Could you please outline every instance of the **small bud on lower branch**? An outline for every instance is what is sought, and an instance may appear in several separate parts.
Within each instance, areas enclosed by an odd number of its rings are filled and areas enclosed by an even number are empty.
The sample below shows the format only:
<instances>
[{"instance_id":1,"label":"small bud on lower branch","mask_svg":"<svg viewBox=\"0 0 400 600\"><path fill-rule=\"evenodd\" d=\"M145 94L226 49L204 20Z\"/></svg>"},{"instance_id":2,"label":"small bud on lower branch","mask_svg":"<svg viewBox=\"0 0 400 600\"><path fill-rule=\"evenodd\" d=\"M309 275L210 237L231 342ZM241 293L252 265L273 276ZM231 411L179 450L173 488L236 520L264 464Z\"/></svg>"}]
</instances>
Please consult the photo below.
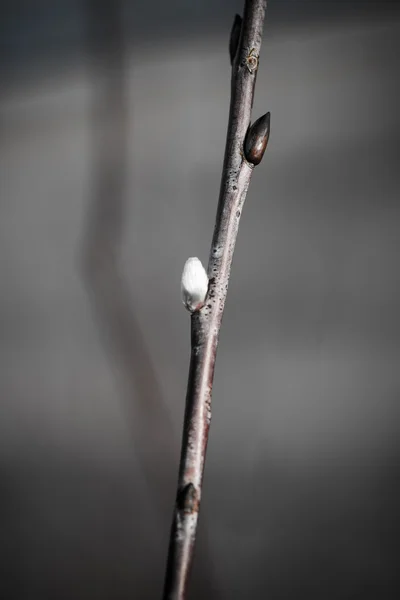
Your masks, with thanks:
<instances>
[{"instance_id":1,"label":"small bud on lower branch","mask_svg":"<svg viewBox=\"0 0 400 600\"><path fill-rule=\"evenodd\" d=\"M186 262L183 270L181 283L182 299L185 306L190 312L194 312L200 309L204 304L208 289L209 280L206 272L200 260L196 257L191 257Z\"/></svg>"},{"instance_id":2,"label":"small bud on lower branch","mask_svg":"<svg viewBox=\"0 0 400 600\"><path fill-rule=\"evenodd\" d=\"M254 165L258 165L262 159L268 143L270 132L270 112L267 113L254 122L250 127L247 132L244 144L244 154L247 161Z\"/></svg>"},{"instance_id":3,"label":"small bud on lower branch","mask_svg":"<svg viewBox=\"0 0 400 600\"><path fill-rule=\"evenodd\" d=\"M237 52L240 36L242 24L242 19L240 15L236 14L234 20L230 36L229 47L230 61L232 66Z\"/></svg>"},{"instance_id":4,"label":"small bud on lower branch","mask_svg":"<svg viewBox=\"0 0 400 600\"><path fill-rule=\"evenodd\" d=\"M186 514L190 514L194 512L198 511L199 506L198 495L194 486L192 483L189 483L184 489L179 492L177 500L177 508Z\"/></svg>"}]
</instances>

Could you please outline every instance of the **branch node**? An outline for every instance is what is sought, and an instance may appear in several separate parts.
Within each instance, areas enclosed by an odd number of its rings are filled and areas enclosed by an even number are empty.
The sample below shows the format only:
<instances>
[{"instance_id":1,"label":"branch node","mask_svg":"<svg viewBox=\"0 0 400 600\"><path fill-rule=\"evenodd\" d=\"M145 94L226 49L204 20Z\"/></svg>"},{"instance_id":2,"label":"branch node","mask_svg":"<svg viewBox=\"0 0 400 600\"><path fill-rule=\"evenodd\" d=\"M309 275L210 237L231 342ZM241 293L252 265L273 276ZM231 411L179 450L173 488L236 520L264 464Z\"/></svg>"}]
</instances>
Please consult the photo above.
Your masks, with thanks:
<instances>
[{"instance_id":1,"label":"branch node","mask_svg":"<svg viewBox=\"0 0 400 600\"><path fill-rule=\"evenodd\" d=\"M255 74L258 68L259 62L259 57L256 53L256 50L253 48L251 48L245 59L245 63L247 68L250 73L251 74Z\"/></svg>"}]
</instances>

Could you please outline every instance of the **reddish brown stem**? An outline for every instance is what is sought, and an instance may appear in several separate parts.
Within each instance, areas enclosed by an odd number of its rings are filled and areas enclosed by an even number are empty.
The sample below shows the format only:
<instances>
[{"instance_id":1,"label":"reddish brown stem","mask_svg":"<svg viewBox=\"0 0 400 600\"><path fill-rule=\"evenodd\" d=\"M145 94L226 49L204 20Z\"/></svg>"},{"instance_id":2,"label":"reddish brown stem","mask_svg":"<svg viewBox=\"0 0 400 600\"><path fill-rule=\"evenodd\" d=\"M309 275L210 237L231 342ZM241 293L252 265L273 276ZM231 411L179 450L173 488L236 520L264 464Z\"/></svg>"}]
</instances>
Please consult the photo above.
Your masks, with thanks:
<instances>
[{"instance_id":1,"label":"reddish brown stem","mask_svg":"<svg viewBox=\"0 0 400 600\"><path fill-rule=\"evenodd\" d=\"M204 465L211 415L211 398L215 363L219 334L228 286L231 264L242 210L254 166L247 162L243 154L243 145L250 122L255 83L258 66L266 4L266 0L246 0L239 41L231 40L230 54L233 59L230 112L220 194L208 268L210 282L205 306L191 315L191 358L187 391L177 496L174 510L163 600L182 600L186 597L189 573L193 555L202 488ZM237 26L232 30L237 37Z\"/></svg>"}]
</instances>

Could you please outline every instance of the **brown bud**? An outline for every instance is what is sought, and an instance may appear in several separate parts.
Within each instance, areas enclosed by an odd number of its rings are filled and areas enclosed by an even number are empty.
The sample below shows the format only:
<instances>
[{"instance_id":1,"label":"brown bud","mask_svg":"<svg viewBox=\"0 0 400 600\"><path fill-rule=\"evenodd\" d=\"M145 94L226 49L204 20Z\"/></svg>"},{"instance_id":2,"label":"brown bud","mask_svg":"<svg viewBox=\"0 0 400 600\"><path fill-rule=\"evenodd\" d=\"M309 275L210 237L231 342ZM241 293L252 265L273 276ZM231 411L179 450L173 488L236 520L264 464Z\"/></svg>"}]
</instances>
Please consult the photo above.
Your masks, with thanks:
<instances>
[{"instance_id":1,"label":"brown bud","mask_svg":"<svg viewBox=\"0 0 400 600\"><path fill-rule=\"evenodd\" d=\"M262 159L268 143L270 132L270 112L267 113L254 122L249 128L246 135L244 145L244 154L247 161L254 165L258 165Z\"/></svg>"},{"instance_id":2,"label":"brown bud","mask_svg":"<svg viewBox=\"0 0 400 600\"><path fill-rule=\"evenodd\" d=\"M237 52L240 36L242 24L242 19L240 15L236 14L234 20L230 36L229 47L230 61L232 66Z\"/></svg>"},{"instance_id":3,"label":"brown bud","mask_svg":"<svg viewBox=\"0 0 400 600\"><path fill-rule=\"evenodd\" d=\"M177 504L178 510L188 514L195 512L198 508L198 499L196 490L195 486L191 483L189 483L179 492L177 500Z\"/></svg>"}]
</instances>

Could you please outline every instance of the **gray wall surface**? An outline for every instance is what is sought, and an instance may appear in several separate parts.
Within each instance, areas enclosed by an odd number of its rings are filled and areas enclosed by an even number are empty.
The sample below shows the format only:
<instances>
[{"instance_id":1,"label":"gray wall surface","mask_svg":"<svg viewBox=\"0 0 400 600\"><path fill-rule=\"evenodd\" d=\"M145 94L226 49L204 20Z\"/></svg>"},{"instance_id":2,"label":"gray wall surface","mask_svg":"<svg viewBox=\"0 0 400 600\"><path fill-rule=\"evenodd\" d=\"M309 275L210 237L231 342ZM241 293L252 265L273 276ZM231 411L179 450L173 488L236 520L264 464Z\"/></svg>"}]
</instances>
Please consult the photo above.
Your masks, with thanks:
<instances>
[{"instance_id":1,"label":"gray wall surface","mask_svg":"<svg viewBox=\"0 0 400 600\"><path fill-rule=\"evenodd\" d=\"M93 2L88 13L92 29L74 15L74 51L55 53L45 44L51 25L43 20L44 51L31 57L24 30L32 33L29 11L15 16L8 30L8 55L3 56L0 101L0 500L1 560L0 597L6 600L115 600L160 598L175 488L189 355L189 318L180 300L180 275L186 258L197 255L206 265L213 231L229 107L230 72L227 46L231 20L242 4L222 2L217 24L212 25L211 3L200 3L199 33L184 29L191 16L188 9L163 38L160 16L151 35L149 12L142 17L146 34L129 36L133 15L126 20L122 45L117 26ZM400 318L399 221L400 214L399 17L377 12L327 19L294 19L272 11L269 21L267 17L253 113L254 119L270 109L272 134L264 160L254 173L241 222L218 353L198 544L195 556L190 599L398 598L397 568L399 521ZM88 239L96 231L102 241L86 263ZM170 4L171 14L181 14L178 2Z\"/></svg>"}]
</instances>

